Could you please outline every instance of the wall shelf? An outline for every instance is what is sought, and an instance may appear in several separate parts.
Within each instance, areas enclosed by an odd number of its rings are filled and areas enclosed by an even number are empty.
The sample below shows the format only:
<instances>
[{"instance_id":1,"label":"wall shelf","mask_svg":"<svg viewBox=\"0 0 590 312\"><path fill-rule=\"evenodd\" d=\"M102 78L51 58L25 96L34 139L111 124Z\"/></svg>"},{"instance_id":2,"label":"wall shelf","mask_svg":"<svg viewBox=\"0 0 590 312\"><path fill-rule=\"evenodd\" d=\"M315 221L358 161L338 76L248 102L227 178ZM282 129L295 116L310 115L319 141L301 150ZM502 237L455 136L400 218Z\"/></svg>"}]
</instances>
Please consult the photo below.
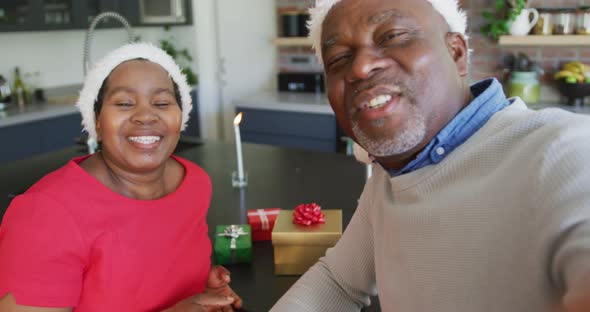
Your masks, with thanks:
<instances>
[{"instance_id":1,"label":"wall shelf","mask_svg":"<svg viewBox=\"0 0 590 312\"><path fill-rule=\"evenodd\" d=\"M500 36L499 41L499 46L590 46L590 35L529 35L525 36Z\"/></svg>"},{"instance_id":2,"label":"wall shelf","mask_svg":"<svg viewBox=\"0 0 590 312\"><path fill-rule=\"evenodd\" d=\"M278 46L311 46L312 44L311 40L307 37L280 37L282 38L277 38L273 39L273 43Z\"/></svg>"}]
</instances>

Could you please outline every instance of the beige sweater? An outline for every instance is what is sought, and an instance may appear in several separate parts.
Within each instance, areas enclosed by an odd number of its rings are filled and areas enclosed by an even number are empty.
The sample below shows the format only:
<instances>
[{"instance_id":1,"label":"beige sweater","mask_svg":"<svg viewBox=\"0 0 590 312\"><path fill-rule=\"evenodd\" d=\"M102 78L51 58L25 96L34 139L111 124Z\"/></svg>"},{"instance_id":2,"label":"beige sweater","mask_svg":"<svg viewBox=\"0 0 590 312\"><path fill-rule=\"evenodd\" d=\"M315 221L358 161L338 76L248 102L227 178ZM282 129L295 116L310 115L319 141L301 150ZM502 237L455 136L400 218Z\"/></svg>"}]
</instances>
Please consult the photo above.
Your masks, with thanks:
<instances>
[{"instance_id":1,"label":"beige sweater","mask_svg":"<svg viewBox=\"0 0 590 312\"><path fill-rule=\"evenodd\" d=\"M557 311L564 291L580 275L590 273L590 118L556 109L534 111L527 109L522 101L518 101L492 117L486 125L437 165L428 166L408 174L392 178L378 165L365 187L358 208L340 241L287 292L271 311L311 311L334 312L357 311L370 303L369 296L378 294L382 311L401 312L488 312L534 312Z\"/></svg>"}]
</instances>

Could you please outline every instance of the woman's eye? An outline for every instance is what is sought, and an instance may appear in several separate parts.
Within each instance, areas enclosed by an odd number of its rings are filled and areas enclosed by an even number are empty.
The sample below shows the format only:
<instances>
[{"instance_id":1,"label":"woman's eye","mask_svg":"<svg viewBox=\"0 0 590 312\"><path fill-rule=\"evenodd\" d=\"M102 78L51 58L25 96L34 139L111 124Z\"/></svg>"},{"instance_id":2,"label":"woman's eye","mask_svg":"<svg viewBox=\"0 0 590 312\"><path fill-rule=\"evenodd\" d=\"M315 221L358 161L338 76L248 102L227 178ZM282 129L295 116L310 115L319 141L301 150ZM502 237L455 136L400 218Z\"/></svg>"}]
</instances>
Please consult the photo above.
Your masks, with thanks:
<instances>
[{"instance_id":1,"label":"woman's eye","mask_svg":"<svg viewBox=\"0 0 590 312\"><path fill-rule=\"evenodd\" d=\"M121 107L131 107L133 104L129 102L118 102L117 101L116 106Z\"/></svg>"},{"instance_id":2,"label":"woman's eye","mask_svg":"<svg viewBox=\"0 0 590 312\"><path fill-rule=\"evenodd\" d=\"M154 104L157 107L165 107L169 105L169 103L167 102L158 102Z\"/></svg>"}]
</instances>

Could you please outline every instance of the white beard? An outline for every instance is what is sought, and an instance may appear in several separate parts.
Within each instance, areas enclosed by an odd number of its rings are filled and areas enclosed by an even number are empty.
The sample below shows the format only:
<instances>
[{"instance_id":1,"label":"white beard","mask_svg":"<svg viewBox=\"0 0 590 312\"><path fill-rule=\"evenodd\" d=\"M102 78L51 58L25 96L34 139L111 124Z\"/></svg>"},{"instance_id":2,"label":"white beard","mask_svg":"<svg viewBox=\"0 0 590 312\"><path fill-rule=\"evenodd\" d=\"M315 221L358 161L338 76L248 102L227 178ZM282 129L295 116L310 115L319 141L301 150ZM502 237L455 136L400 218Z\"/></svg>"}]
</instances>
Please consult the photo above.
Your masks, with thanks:
<instances>
[{"instance_id":1,"label":"white beard","mask_svg":"<svg viewBox=\"0 0 590 312\"><path fill-rule=\"evenodd\" d=\"M426 131L425 119L414 108L411 112L408 120L404 128L397 133L393 133L389 136L381 138L371 138L360 128L357 121L352 121L352 130L359 144L371 155L380 157L398 155L408 151L418 145L424 138ZM377 123L383 123L382 119L375 122L377 126L382 126Z\"/></svg>"}]
</instances>

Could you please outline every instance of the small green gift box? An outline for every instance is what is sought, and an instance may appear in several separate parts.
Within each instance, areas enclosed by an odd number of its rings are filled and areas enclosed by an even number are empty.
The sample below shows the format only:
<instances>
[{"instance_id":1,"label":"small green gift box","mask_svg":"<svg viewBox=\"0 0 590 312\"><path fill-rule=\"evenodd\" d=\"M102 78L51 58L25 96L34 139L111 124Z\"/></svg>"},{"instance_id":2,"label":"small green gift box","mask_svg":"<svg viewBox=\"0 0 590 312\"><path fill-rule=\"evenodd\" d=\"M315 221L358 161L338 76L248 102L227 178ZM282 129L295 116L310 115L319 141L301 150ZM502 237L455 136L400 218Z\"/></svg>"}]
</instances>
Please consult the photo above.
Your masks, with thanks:
<instances>
[{"instance_id":1,"label":"small green gift box","mask_svg":"<svg viewBox=\"0 0 590 312\"><path fill-rule=\"evenodd\" d=\"M252 252L251 229L249 225L216 225L216 235L214 248L216 263L219 264L250 263L252 260Z\"/></svg>"}]
</instances>

